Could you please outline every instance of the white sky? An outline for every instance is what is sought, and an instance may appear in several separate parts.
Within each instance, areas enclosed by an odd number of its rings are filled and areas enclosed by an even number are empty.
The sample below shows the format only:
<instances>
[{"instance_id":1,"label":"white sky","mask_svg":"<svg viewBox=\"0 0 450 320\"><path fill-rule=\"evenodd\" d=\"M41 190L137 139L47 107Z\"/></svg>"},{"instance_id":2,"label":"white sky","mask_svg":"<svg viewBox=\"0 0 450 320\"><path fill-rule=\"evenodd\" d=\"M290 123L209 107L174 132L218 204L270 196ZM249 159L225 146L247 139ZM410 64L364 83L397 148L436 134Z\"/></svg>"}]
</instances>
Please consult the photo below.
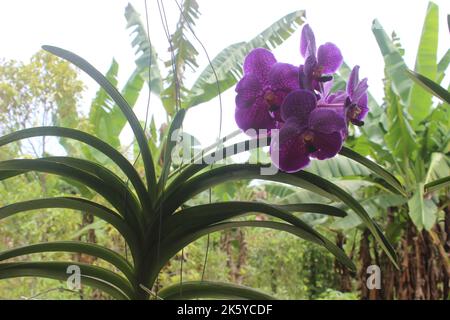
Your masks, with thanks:
<instances>
[{"instance_id":1,"label":"white sky","mask_svg":"<svg viewBox=\"0 0 450 320\"><path fill-rule=\"evenodd\" d=\"M212 58L223 48L233 43L250 39L285 14L301 9L306 10L308 20L315 32L318 45L329 40L341 48L346 62L351 65L360 64L362 76L369 77L370 90L380 102L382 94L383 61L371 30L372 20L377 17L388 32L396 30L406 51L407 65L413 66L427 4L427 0L382 0L372 1L350 0L305 0L301 1L283 0L229 0L223 1L199 0L201 15L196 28L197 35L207 48L209 54ZM123 14L128 0L12 0L0 2L0 58L26 60L44 44L50 44L71 50L88 60L102 72L106 72L113 57L120 63L119 83L123 84L134 69L134 52L130 44L130 37ZM185 122L184 129L198 137L203 144L210 144L218 135L219 113L218 100L191 109ZM155 0L148 0L150 20L151 38L161 58L168 59L167 49L168 45L162 29ZM301 64L299 49L299 31L282 46L275 51L278 61ZM446 23L446 14L450 12L450 1L435 0L440 7L440 37L439 58L450 46L450 38ZM223 117L223 135L235 130L234 115L234 90L230 89L223 97L224 104ZM178 17L178 9L173 0L164 0L171 30L173 30ZM82 79L88 87L83 99L83 104L88 107L98 86L83 75ZM151 111L159 122L164 119L160 103L153 97ZM144 90L136 110L139 117L144 119L147 93ZM132 4L144 15L144 0L130 0ZM200 49L199 63L202 67L206 66L206 57ZM130 137L125 129L123 138L128 141Z\"/></svg>"}]
</instances>

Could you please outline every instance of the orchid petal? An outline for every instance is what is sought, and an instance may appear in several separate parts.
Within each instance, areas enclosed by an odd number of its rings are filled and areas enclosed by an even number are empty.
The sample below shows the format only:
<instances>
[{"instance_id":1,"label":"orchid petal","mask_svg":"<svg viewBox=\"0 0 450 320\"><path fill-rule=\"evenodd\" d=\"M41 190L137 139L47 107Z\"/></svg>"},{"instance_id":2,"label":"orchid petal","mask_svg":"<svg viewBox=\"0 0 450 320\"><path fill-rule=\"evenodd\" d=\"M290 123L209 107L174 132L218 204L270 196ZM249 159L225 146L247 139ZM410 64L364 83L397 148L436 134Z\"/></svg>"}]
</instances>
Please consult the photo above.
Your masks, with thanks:
<instances>
[{"instance_id":1,"label":"orchid petal","mask_svg":"<svg viewBox=\"0 0 450 320\"><path fill-rule=\"evenodd\" d=\"M314 34L309 24L306 24L303 28L302 30L300 44L300 51L302 56L305 57L312 55L315 56L316 52L316 43Z\"/></svg>"},{"instance_id":2,"label":"orchid petal","mask_svg":"<svg viewBox=\"0 0 450 320\"><path fill-rule=\"evenodd\" d=\"M276 60L272 52L266 49L262 48L256 48L251 51L246 57L244 63L244 74L252 74L256 76L261 83L265 83L267 81L267 77L272 65L276 63Z\"/></svg>"},{"instance_id":3,"label":"orchid petal","mask_svg":"<svg viewBox=\"0 0 450 320\"><path fill-rule=\"evenodd\" d=\"M340 50L337 46L332 43L328 42L320 46L318 50L317 59L318 64L323 74L328 74L336 72L340 67L343 61L343 58Z\"/></svg>"},{"instance_id":4,"label":"orchid petal","mask_svg":"<svg viewBox=\"0 0 450 320\"><path fill-rule=\"evenodd\" d=\"M317 101L315 96L311 91L305 90L300 89L292 92L286 96L281 107L281 116L284 121L286 121L290 118L293 117L298 119L298 121L302 121L306 123L312 110L316 107Z\"/></svg>"},{"instance_id":5,"label":"orchid petal","mask_svg":"<svg viewBox=\"0 0 450 320\"><path fill-rule=\"evenodd\" d=\"M268 76L268 80L271 87L275 90L279 90L290 91L294 90L299 89L299 68L293 65L285 63L275 63L271 68Z\"/></svg>"},{"instance_id":6,"label":"orchid petal","mask_svg":"<svg viewBox=\"0 0 450 320\"><path fill-rule=\"evenodd\" d=\"M303 133L304 129L293 121L288 121L281 129L277 137L272 137L270 152L272 161L280 170L287 172L295 172L307 166L310 161L307 149L301 134Z\"/></svg>"},{"instance_id":7,"label":"orchid petal","mask_svg":"<svg viewBox=\"0 0 450 320\"><path fill-rule=\"evenodd\" d=\"M340 132L346 129L346 122L344 117L333 109L325 108L315 108L311 113L309 119L309 128L315 132L321 132L319 133L329 134L335 132Z\"/></svg>"},{"instance_id":8,"label":"orchid petal","mask_svg":"<svg viewBox=\"0 0 450 320\"><path fill-rule=\"evenodd\" d=\"M348 95L352 100L354 91L355 90L359 82L359 68L360 68L357 64L352 70L350 74L346 89Z\"/></svg>"},{"instance_id":9,"label":"orchid petal","mask_svg":"<svg viewBox=\"0 0 450 320\"><path fill-rule=\"evenodd\" d=\"M334 157L341 149L343 144L343 139L341 133L337 132L329 134L315 132L314 136L313 145L317 150L311 154L311 157L318 158L316 159L322 160Z\"/></svg>"},{"instance_id":10,"label":"orchid petal","mask_svg":"<svg viewBox=\"0 0 450 320\"><path fill-rule=\"evenodd\" d=\"M236 87L235 91L237 92L236 101L236 106L240 108L247 108L254 104L256 98L262 90L262 86L256 77L252 74L247 74L239 81Z\"/></svg>"},{"instance_id":11,"label":"orchid petal","mask_svg":"<svg viewBox=\"0 0 450 320\"><path fill-rule=\"evenodd\" d=\"M245 131L251 129L259 130L260 129L265 129L270 130L276 128L276 122L271 116L269 112L269 107L265 101L259 97L255 99L253 104L248 107L242 108L238 106L235 110L235 119L237 124L239 128ZM239 95L236 99L238 104L238 99Z\"/></svg>"},{"instance_id":12,"label":"orchid petal","mask_svg":"<svg viewBox=\"0 0 450 320\"><path fill-rule=\"evenodd\" d=\"M364 94L367 94L368 87L367 80L368 82L367 78L365 78L359 82L353 93L353 95L351 98L353 102L357 102Z\"/></svg>"}]
</instances>

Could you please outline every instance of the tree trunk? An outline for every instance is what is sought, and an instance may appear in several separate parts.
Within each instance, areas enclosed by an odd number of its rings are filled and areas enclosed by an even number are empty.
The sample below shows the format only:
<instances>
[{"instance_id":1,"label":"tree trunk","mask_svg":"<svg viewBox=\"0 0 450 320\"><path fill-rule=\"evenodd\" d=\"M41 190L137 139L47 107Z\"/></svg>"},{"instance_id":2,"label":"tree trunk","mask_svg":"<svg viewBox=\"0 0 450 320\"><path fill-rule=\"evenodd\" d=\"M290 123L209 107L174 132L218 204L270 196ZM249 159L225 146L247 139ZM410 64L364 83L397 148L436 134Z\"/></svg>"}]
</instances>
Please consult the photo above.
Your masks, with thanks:
<instances>
[{"instance_id":1,"label":"tree trunk","mask_svg":"<svg viewBox=\"0 0 450 320\"><path fill-rule=\"evenodd\" d=\"M242 268L245 266L247 258L247 244L245 238L245 232L241 229L237 229L223 232L220 241L221 245L221 249L226 252L227 256L227 266L229 269L230 280L234 283L241 284L243 280ZM237 245L236 250L238 252L234 252L232 242L236 241Z\"/></svg>"},{"instance_id":2,"label":"tree trunk","mask_svg":"<svg viewBox=\"0 0 450 320\"><path fill-rule=\"evenodd\" d=\"M339 290L342 292L351 292L352 290L352 285L350 271L337 260L335 258L335 262L334 265L335 271L339 280ZM346 240L344 235L342 232L338 232L336 238L336 245L342 250L344 250L344 245Z\"/></svg>"}]
</instances>

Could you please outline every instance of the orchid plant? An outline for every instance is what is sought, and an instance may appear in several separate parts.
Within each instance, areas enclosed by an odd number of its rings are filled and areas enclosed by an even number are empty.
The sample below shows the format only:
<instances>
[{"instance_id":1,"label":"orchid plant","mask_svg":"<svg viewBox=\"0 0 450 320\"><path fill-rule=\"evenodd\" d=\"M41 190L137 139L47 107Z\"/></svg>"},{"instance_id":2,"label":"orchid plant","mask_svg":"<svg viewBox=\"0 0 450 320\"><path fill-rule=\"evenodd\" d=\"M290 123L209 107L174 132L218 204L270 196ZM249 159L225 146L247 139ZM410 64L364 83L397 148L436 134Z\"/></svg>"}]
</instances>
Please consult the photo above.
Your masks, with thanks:
<instances>
[{"instance_id":1,"label":"orchid plant","mask_svg":"<svg viewBox=\"0 0 450 320\"><path fill-rule=\"evenodd\" d=\"M356 213L396 266L396 253L380 228L356 199L335 184L315 174L301 170L310 162L310 158L324 159L332 157L338 153L368 168L376 179L382 179L394 193L404 193L403 188L394 176L372 161L343 146L349 124L361 125L367 110L367 81L358 79L358 67L354 68L348 82L346 91L330 92L332 73L336 71L342 62L340 51L334 44L327 43L317 48L310 26L305 26L302 33L300 50L305 59L305 64L299 67L277 62L271 52L266 49L256 49L249 53L243 64L244 75L236 87L236 121L241 129L264 129L269 131L272 138L279 130L279 139L272 139L270 154L280 153L279 161L274 163L282 170L270 175L261 175L262 164L232 164L216 165L202 161L175 167L172 161L172 154L177 142L172 140L172 133L181 128L187 109L180 109L175 115L163 142L163 157L155 157L149 145L147 136L127 101L107 79L87 61L73 53L57 47L45 46L44 49L74 64L93 78L111 98L126 118L134 133L144 166L143 177L127 158L105 141L84 131L60 127L45 127L31 128L15 132L0 138L0 146L36 136L56 136L79 141L106 155L120 172L120 176L104 165L95 161L68 156L33 159L14 159L0 162L0 181L32 171L57 175L85 186L102 197L105 203L97 203L92 200L73 196L39 199L16 203L0 208L0 219L22 212L40 209L66 208L90 213L111 225L122 235L130 250L131 258L101 245L76 241L62 241L33 244L0 252L0 279L29 276L67 280L67 269L75 264L79 267L82 284L101 289L117 299L166 299L211 297L257 299L272 298L266 294L243 286L203 280L179 283L160 289L157 283L160 270L181 250L202 236L228 228L251 227L268 228L287 232L323 247L348 269L356 272L356 267L343 251L294 213L309 212L339 217L347 216L340 207L317 203L299 203L287 205L276 205L260 201L231 201L193 205L190 201L202 192L228 181L257 179L281 183L310 191L344 204ZM69 261L4 261L22 256L45 252L75 252L93 256L107 262L109 267ZM260 137L254 137L227 147L220 144L199 155L213 159L215 154L230 156L257 148ZM271 220L251 219L255 213L266 214ZM161 170L155 170L156 163L161 163Z\"/></svg>"}]
</instances>

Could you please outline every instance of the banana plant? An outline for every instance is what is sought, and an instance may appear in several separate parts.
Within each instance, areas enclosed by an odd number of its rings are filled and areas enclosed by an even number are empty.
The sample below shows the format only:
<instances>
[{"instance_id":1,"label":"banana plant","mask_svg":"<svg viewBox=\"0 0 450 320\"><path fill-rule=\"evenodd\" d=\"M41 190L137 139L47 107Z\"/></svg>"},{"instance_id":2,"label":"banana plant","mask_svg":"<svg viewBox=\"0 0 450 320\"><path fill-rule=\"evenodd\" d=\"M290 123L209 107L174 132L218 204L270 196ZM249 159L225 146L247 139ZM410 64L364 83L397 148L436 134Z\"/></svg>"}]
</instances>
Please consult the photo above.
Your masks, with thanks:
<instances>
[{"instance_id":1,"label":"banana plant","mask_svg":"<svg viewBox=\"0 0 450 320\"><path fill-rule=\"evenodd\" d=\"M225 48L210 60L207 51L205 50L209 63L199 74L191 87L187 87L184 82L185 73L187 66L194 72L198 70L199 66L196 59L199 53L188 37L189 32L199 42L194 30L196 20L200 15L197 1L191 0L179 5L180 13L177 28L168 40L170 44L169 51L172 59L164 63L167 71L165 76L158 64L159 57L155 48L152 44L144 23L142 22L139 14L132 5L128 4L125 13L127 24L133 35L132 46L136 48L136 70L147 82L151 91L160 97L168 116L172 118L177 108L189 108L211 100L235 85L242 76L242 64L246 55L253 49L260 47L273 49L277 47L290 37L305 21L305 14L303 10L293 12L281 18L249 41L235 43Z\"/></svg>"},{"instance_id":2,"label":"banana plant","mask_svg":"<svg viewBox=\"0 0 450 320\"><path fill-rule=\"evenodd\" d=\"M439 7L430 1L427 11L420 41L414 71L409 71L398 47L398 43L390 39L379 22L375 20L372 29L384 58L386 78L385 82L386 104L385 111L379 119L379 124L385 129L383 138L386 149L382 152L377 151L376 161L391 166L396 175L400 177L407 188L409 204L409 215L416 227L420 230L424 228L429 231L436 222L438 209L436 197L431 197L437 193L430 193L429 186L437 184L440 179L448 179L448 174L450 170L450 162L448 155L450 142L449 137L449 124L448 92L440 86L443 82L450 62L450 50L438 61L437 56L439 21ZM441 98L442 102L434 103L432 99L433 95ZM423 81L429 90L423 90Z\"/></svg>"},{"instance_id":3,"label":"banana plant","mask_svg":"<svg viewBox=\"0 0 450 320\"><path fill-rule=\"evenodd\" d=\"M130 249L130 259L101 245L76 241L61 241L33 244L0 252L0 279L28 276L67 280L67 267L74 265L80 266L82 284L100 289L117 299L168 299L210 297L256 299L272 298L256 290L237 285L205 281L197 281L172 285L159 290L155 284L161 270L175 254L194 241L207 234L229 228L244 227L268 228L287 232L325 248L350 270L355 271L355 266L342 250L297 216L294 212L308 212L338 216L346 215L341 209L329 205L309 203L299 203L286 206L254 201L248 202L233 201L191 205L189 201L202 192L222 183L235 181L256 179L277 182L307 190L333 200L342 202L356 214L370 231L392 262L396 265L395 251L380 229L357 200L337 185L318 175L305 171L290 174L281 172L271 175L260 175L261 164L231 164L212 166L206 162L189 164L173 170L172 154L177 142L169 139L182 125L187 110L182 109L177 113L170 125L165 143L160 174L156 172L154 159L142 126L126 100L117 90L112 83L87 61L73 53L57 47L43 46L44 49L72 63L93 78L106 92L122 112L132 129L140 151L144 168L144 178L140 175L129 161L114 147L100 138L80 130L60 127L37 127L14 132L0 138L0 146L24 139L39 136L54 136L78 141L99 151L113 162L131 184L100 163L76 157L47 157L36 159L13 159L0 162L0 179L4 180L29 172L48 173L69 179L87 187L94 193L102 196L106 203L102 204L80 197L57 197L32 200L16 203L0 208L0 220L21 212L41 209L66 208L89 213L113 226L122 236ZM32 254L58 251L90 255L110 263L110 268L69 261L26 261L4 262L10 259ZM394 176L372 161L345 147L341 152L342 156L357 162L382 180L395 192L402 193L404 189ZM216 151L206 152L205 156L214 159L215 154L231 155L250 150L261 144L261 140L253 141L248 140L226 147L218 147ZM260 212L274 219L266 221L236 219L250 216Z\"/></svg>"},{"instance_id":4,"label":"banana plant","mask_svg":"<svg viewBox=\"0 0 450 320\"><path fill-rule=\"evenodd\" d=\"M413 71L408 68L403 58L404 51L396 34L388 35L378 20L373 20L372 29L385 63L384 102L382 106L370 105L373 111L368 117L368 123L361 130L358 138L351 140L349 146L354 150L370 156L375 162L384 166L405 185L405 193L392 196L385 192L390 188L384 182L359 188L357 193L351 192L373 216L378 216L386 231L388 238L393 242L401 256L401 270L393 270L385 261L382 253L366 251L366 256L382 268L386 280L383 284L384 291L376 294L379 299L435 299L445 297L436 291L432 297L426 288L432 287L447 286L445 278L449 276L447 241L448 219L449 215L448 206L449 202L448 193L450 162L449 156L450 136L448 93L445 77L450 61L450 53L449 49L439 60L437 55L439 23L439 7L430 1L426 13L415 64ZM349 216L334 223L333 227L344 231L362 225L354 216ZM367 174L348 175L338 172L333 174L337 184L348 178L366 180ZM429 252L426 261L420 255L424 252ZM295 194L288 199L291 201L296 199ZM362 298L370 297L363 292ZM407 261L418 261L414 265ZM371 237L364 240L371 241Z\"/></svg>"},{"instance_id":5,"label":"banana plant","mask_svg":"<svg viewBox=\"0 0 450 320\"><path fill-rule=\"evenodd\" d=\"M385 62L385 102L383 106L378 105L373 98L369 96L370 111L365 126L361 128L361 133L359 137L350 141L348 145L353 149L370 156L380 163L391 168L391 172L402 181L406 188L405 198L411 206L408 211L410 217L418 229L424 228L430 230L436 222L438 208L435 204L439 182L447 180L450 167L450 161L448 157L449 139L448 91L442 87L450 60L450 50L438 61L437 56L439 17L438 6L430 2L426 15L416 61L415 71L409 70L403 59L403 50L395 35L392 40L387 34L378 20L374 20L372 30ZM344 174L337 172L332 177L341 180L348 177L367 180L367 174ZM350 71L344 63L339 73L344 76ZM437 96L441 101L435 104L431 96ZM341 84L338 78L335 88L340 88ZM319 168L326 163L318 164ZM432 190L428 187L436 185ZM443 188L447 185L442 183Z\"/></svg>"}]
</instances>

